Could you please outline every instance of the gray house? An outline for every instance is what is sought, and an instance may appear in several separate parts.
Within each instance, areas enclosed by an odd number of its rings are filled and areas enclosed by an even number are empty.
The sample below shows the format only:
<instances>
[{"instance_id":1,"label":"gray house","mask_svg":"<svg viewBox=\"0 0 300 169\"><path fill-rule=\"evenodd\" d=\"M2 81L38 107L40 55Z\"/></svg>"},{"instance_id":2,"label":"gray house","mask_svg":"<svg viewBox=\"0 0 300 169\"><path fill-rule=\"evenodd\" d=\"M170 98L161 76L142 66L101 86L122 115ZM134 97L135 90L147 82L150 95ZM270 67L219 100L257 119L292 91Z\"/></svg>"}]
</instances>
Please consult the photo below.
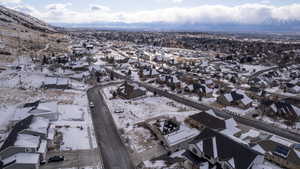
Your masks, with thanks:
<instances>
[{"instance_id":1,"label":"gray house","mask_svg":"<svg viewBox=\"0 0 300 169\"><path fill-rule=\"evenodd\" d=\"M39 169L39 154L35 153L19 153L10 157L3 160L2 159L3 164L2 169Z\"/></svg>"},{"instance_id":2,"label":"gray house","mask_svg":"<svg viewBox=\"0 0 300 169\"><path fill-rule=\"evenodd\" d=\"M194 140L190 143L188 150L190 152L195 156L206 161L213 165L218 166L218 168L227 169L248 169L254 166L263 162L264 158L262 154L252 149L245 145L235 141L229 137L211 129L207 128L202 131L200 135Z\"/></svg>"},{"instance_id":3,"label":"gray house","mask_svg":"<svg viewBox=\"0 0 300 169\"><path fill-rule=\"evenodd\" d=\"M0 159L3 164L3 168L7 169L9 168L16 169L20 168L25 169L33 169L38 168L39 160L44 159L47 151L47 139L46 141L49 125L49 121L45 119L41 118L37 118L31 115L26 118L18 122L8 136L3 144L0 149ZM38 158L35 157L38 156Z\"/></svg>"}]
</instances>

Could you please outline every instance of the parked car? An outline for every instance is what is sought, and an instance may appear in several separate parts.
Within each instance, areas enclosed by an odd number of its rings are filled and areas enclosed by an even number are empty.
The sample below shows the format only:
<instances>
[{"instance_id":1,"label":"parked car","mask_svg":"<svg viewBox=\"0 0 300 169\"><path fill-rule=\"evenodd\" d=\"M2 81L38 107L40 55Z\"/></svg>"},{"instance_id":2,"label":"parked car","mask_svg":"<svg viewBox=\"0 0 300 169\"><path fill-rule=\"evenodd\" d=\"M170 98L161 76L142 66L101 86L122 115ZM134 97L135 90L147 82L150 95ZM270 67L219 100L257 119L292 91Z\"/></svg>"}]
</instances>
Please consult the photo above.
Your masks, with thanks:
<instances>
[{"instance_id":1,"label":"parked car","mask_svg":"<svg viewBox=\"0 0 300 169\"><path fill-rule=\"evenodd\" d=\"M95 106L93 102L90 102L89 104L90 108L94 108Z\"/></svg>"},{"instance_id":2,"label":"parked car","mask_svg":"<svg viewBox=\"0 0 300 169\"><path fill-rule=\"evenodd\" d=\"M115 113L119 114L120 113L124 113L124 109L120 108L116 108L114 112Z\"/></svg>"},{"instance_id":3,"label":"parked car","mask_svg":"<svg viewBox=\"0 0 300 169\"><path fill-rule=\"evenodd\" d=\"M47 161L43 160L39 162L41 163L40 164L41 166L46 164L46 162Z\"/></svg>"},{"instance_id":4,"label":"parked car","mask_svg":"<svg viewBox=\"0 0 300 169\"><path fill-rule=\"evenodd\" d=\"M64 161L64 156L52 156L54 157L50 157L48 160L48 163L55 162L59 162Z\"/></svg>"}]
</instances>

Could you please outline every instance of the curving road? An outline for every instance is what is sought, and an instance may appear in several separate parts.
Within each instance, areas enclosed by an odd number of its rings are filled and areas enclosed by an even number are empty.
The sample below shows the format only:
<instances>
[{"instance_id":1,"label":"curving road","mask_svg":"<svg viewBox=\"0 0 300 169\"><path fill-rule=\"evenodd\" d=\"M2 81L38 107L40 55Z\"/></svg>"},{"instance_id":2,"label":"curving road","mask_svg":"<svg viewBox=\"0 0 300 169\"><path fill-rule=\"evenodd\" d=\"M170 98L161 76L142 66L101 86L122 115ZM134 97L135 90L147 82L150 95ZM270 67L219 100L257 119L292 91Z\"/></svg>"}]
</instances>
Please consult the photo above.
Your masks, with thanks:
<instances>
[{"instance_id":1,"label":"curving road","mask_svg":"<svg viewBox=\"0 0 300 169\"><path fill-rule=\"evenodd\" d=\"M98 86L93 88L89 89L87 93L89 101L94 103L95 107L91 109L92 118L96 137L98 145L100 149L103 161L104 169L134 169L133 165L126 148L122 142L118 132L111 113L108 108L102 95L99 91L102 87Z\"/></svg>"}]
</instances>

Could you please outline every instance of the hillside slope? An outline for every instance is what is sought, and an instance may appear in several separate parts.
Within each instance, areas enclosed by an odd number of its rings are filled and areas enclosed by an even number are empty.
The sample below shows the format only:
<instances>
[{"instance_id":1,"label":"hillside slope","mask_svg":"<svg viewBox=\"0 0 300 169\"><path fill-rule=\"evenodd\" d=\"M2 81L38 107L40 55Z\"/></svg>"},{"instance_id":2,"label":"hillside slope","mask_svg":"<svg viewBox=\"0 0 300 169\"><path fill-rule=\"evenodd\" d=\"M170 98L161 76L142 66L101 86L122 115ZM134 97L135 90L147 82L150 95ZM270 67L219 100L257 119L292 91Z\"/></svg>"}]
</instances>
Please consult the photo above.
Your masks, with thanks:
<instances>
[{"instance_id":1,"label":"hillside slope","mask_svg":"<svg viewBox=\"0 0 300 169\"><path fill-rule=\"evenodd\" d=\"M1 6L0 7L0 64L15 63L18 61L18 65L29 61L41 59L43 56L58 55L63 54L67 51L68 41L68 37L54 29L53 27L42 21L29 15Z\"/></svg>"},{"instance_id":2,"label":"hillside slope","mask_svg":"<svg viewBox=\"0 0 300 169\"><path fill-rule=\"evenodd\" d=\"M50 26L44 22L33 17L29 15L10 9L0 6L0 25L3 26L23 26L29 29L30 29L43 32L56 32L55 29Z\"/></svg>"}]
</instances>

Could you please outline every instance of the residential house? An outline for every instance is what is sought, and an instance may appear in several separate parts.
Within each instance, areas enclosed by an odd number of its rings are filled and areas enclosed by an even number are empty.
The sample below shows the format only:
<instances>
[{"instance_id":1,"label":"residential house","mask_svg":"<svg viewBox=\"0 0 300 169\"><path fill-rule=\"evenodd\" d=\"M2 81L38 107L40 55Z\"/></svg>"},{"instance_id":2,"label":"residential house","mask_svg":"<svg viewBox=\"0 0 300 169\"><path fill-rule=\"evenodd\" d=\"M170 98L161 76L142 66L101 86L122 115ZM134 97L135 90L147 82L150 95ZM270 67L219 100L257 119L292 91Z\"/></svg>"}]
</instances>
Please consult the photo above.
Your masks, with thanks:
<instances>
[{"instance_id":1,"label":"residential house","mask_svg":"<svg viewBox=\"0 0 300 169\"><path fill-rule=\"evenodd\" d=\"M260 111L267 115L274 117L281 117L287 120L294 121L299 121L300 119L300 108L288 102L283 100L281 101L263 100L260 105L259 107Z\"/></svg>"},{"instance_id":2,"label":"residential house","mask_svg":"<svg viewBox=\"0 0 300 169\"><path fill-rule=\"evenodd\" d=\"M146 90L143 90L134 85L128 84L128 83L126 80L123 84L118 87L117 91L117 95L122 98L125 99L131 99L135 98L140 97L146 94Z\"/></svg>"},{"instance_id":3,"label":"residential house","mask_svg":"<svg viewBox=\"0 0 300 169\"><path fill-rule=\"evenodd\" d=\"M229 93L226 93L221 95L217 98L217 102L223 105L224 106L237 106L241 108L246 109L250 108L252 105L253 100L246 95L243 90L239 90L237 91L233 91Z\"/></svg>"},{"instance_id":4,"label":"residential house","mask_svg":"<svg viewBox=\"0 0 300 169\"><path fill-rule=\"evenodd\" d=\"M186 121L192 126L197 128L200 129L209 128L217 130L223 130L226 128L226 124L224 119L218 116L216 116L212 110L210 110L206 112L202 112L189 116Z\"/></svg>"},{"instance_id":5,"label":"residential house","mask_svg":"<svg viewBox=\"0 0 300 169\"><path fill-rule=\"evenodd\" d=\"M49 126L49 121L42 120L41 118L37 118L31 115L17 123L7 137L0 149L0 159L3 163L5 169L17 169L23 167L24 168L29 166L33 169L39 168L39 160L45 159L46 154L47 150L47 140L45 139ZM23 157L27 157L27 160L24 161Z\"/></svg>"},{"instance_id":6,"label":"residential house","mask_svg":"<svg viewBox=\"0 0 300 169\"><path fill-rule=\"evenodd\" d=\"M259 164L263 162L264 158L262 154L239 142L229 137L211 129L205 128L200 134L197 138L190 143L188 150L201 159L207 160L210 164L214 165L218 165L221 169L248 169L255 165Z\"/></svg>"},{"instance_id":7,"label":"residential house","mask_svg":"<svg viewBox=\"0 0 300 169\"><path fill-rule=\"evenodd\" d=\"M71 86L68 80L64 79L52 78L47 78L46 80L42 82L41 88L44 89L61 89L65 90L66 89L71 89Z\"/></svg>"},{"instance_id":8,"label":"residential house","mask_svg":"<svg viewBox=\"0 0 300 169\"><path fill-rule=\"evenodd\" d=\"M202 95L200 96L208 97L212 97L213 95L213 89L210 88L205 84L194 83L193 86L193 92Z\"/></svg>"},{"instance_id":9,"label":"residential house","mask_svg":"<svg viewBox=\"0 0 300 169\"><path fill-rule=\"evenodd\" d=\"M283 138L276 136L272 136L269 138L264 140L258 141L254 147L254 149L256 149L265 155L265 158L285 168L292 169L299 169L300 167L300 148L299 144L295 144Z\"/></svg>"},{"instance_id":10,"label":"residential house","mask_svg":"<svg viewBox=\"0 0 300 169\"><path fill-rule=\"evenodd\" d=\"M144 68L140 69L139 74L140 78L144 79L151 78L156 78L160 75L158 71L154 68L151 68L147 67L149 68Z\"/></svg>"},{"instance_id":11,"label":"residential house","mask_svg":"<svg viewBox=\"0 0 300 169\"><path fill-rule=\"evenodd\" d=\"M37 153L18 153L14 155L9 157L2 160L3 166L0 166L1 169L39 169L40 157L41 156Z\"/></svg>"},{"instance_id":12,"label":"residential house","mask_svg":"<svg viewBox=\"0 0 300 169\"><path fill-rule=\"evenodd\" d=\"M55 121L58 120L59 113L58 108L58 104L55 102L43 102L39 100L34 102L24 104L23 107L16 109L14 116L12 120L12 121L14 124L20 120L21 120L31 115L33 115L36 117L43 117L43 118L51 121Z\"/></svg>"},{"instance_id":13,"label":"residential house","mask_svg":"<svg viewBox=\"0 0 300 169\"><path fill-rule=\"evenodd\" d=\"M175 151L187 147L189 141L193 140L199 133L199 130L191 128L182 123L178 122L175 118L171 119L166 117L158 117L153 120L154 119L150 119L146 121L146 125L158 138L161 142L167 149L171 151Z\"/></svg>"},{"instance_id":14,"label":"residential house","mask_svg":"<svg viewBox=\"0 0 300 169\"><path fill-rule=\"evenodd\" d=\"M165 75L165 80L168 87L176 89L174 88L179 88L177 89L181 88L181 83L176 76L171 76L167 75L166 77Z\"/></svg>"}]
</instances>

